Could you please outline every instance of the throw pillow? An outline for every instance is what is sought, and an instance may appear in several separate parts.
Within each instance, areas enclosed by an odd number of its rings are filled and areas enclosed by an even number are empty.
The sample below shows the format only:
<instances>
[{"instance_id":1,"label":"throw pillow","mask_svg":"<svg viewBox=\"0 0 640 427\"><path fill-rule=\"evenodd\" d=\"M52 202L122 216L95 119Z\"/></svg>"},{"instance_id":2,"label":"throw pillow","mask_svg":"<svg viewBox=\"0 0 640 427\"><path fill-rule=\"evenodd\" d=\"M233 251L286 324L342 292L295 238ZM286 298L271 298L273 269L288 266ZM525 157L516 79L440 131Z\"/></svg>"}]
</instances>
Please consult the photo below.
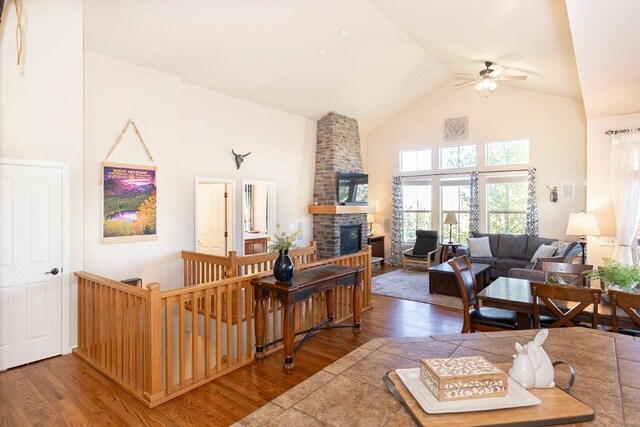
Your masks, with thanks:
<instances>
[{"instance_id":1,"label":"throw pillow","mask_svg":"<svg viewBox=\"0 0 640 427\"><path fill-rule=\"evenodd\" d=\"M568 247L574 242L559 241L555 241L550 244L555 247L556 247L556 252L552 255L557 256L563 256Z\"/></svg>"},{"instance_id":2,"label":"throw pillow","mask_svg":"<svg viewBox=\"0 0 640 427\"><path fill-rule=\"evenodd\" d=\"M489 237L482 237L480 238L467 238L467 245L469 249L470 257L492 257L492 255L489 243Z\"/></svg>"},{"instance_id":3,"label":"throw pillow","mask_svg":"<svg viewBox=\"0 0 640 427\"><path fill-rule=\"evenodd\" d=\"M542 244L538 248L534 254L530 261L534 263L535 263L538 258L546 258L550 257L554 255L557 249L555 246Z\"/></svg>"}]
</instances>

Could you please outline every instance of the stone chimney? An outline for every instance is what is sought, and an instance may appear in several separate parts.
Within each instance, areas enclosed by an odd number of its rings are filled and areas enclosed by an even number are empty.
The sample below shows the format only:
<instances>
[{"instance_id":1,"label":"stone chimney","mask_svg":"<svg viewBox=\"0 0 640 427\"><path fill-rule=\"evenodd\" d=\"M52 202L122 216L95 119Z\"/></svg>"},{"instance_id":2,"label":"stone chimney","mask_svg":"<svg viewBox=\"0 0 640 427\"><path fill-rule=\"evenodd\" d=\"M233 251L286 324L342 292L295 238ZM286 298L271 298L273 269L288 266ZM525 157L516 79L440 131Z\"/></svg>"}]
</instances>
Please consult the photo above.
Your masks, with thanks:
<instances>
[{"instance_id":1,"label":"stone chimney","mask_svg":"<svg viewBox=\"0 0 640 427\"><path fill-rule=\"evenodd\" d=\"M337 178L337 172L364 173L362 158L358 125L357 120L331 112L317 122L317 137L313 202L322 205L338 205L336 196ZM319 259L340 256L340 227L345 226L361 225L361 239L360 246L364 248L367 233L366 214L313 214L313 239L316 241Z\"/></svg>"}]
</instances>

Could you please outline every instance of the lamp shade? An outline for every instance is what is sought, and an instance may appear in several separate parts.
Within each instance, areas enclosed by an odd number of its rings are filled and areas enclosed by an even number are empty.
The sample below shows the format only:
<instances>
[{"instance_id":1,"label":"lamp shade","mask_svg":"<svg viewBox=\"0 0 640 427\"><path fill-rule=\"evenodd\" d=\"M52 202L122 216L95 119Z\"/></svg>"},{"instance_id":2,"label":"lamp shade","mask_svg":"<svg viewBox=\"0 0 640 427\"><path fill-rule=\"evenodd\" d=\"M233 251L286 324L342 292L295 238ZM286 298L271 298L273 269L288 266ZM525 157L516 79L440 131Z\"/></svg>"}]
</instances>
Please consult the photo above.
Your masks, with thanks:
<instances>
[{"instance_id":1,"label":"lamp shade","mask_svg":"<svg viewBox=\"0 0 640 427\"><path fill-rule=\"evenodd\" d=\"M444 220L444 224L449 225L459 224L458 223L458 219L456 213L450 212L448 212Z\"/></svg>"},{"instance_id":2,"label":"lamp shade","mask_svg":"<svg viewBox=\"0 0 640 427\"><path fill-rule=\"evenodd\" d=\"M599 235L600 231L596 216L592 213L580 212L582 213L570 213L566 234L569 235L581 236L592 235Z\"/></svg>"}]
</instances>

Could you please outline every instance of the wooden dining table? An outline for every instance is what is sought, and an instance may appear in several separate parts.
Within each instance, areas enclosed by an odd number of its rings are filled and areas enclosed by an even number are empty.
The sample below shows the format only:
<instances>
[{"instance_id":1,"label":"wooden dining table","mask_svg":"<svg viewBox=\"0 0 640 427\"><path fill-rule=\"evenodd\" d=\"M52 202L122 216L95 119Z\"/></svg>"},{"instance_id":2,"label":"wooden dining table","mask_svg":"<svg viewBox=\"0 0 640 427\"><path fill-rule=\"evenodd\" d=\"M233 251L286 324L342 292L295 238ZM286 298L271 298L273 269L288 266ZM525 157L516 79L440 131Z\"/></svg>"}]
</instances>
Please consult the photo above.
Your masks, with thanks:
<instances>
[{"instance_id":1,"label":"wooden dining table","mask_svg":"<svg viewBox=\"0 0 640 427\"><path fill-rule=\"evenodd\" d=\"M477 298L482 302L482 306L497 308L515 311L517 315L517 329L531 329L531 316L533 312L533 300L530 289L530 280L501 277L490 284L477 294ZM604 298L598 308L598 325L612 326L612 306ZM638 329L638 325L622 310L617 311L619 328ZM593 304L575 317L575 321L591 323L593 312ZM578 303L556 302L559 308L564 310L572 308ZM544 315L553 315L543 303L539 302L540 313Z\"/></svg>"}]
</instances>

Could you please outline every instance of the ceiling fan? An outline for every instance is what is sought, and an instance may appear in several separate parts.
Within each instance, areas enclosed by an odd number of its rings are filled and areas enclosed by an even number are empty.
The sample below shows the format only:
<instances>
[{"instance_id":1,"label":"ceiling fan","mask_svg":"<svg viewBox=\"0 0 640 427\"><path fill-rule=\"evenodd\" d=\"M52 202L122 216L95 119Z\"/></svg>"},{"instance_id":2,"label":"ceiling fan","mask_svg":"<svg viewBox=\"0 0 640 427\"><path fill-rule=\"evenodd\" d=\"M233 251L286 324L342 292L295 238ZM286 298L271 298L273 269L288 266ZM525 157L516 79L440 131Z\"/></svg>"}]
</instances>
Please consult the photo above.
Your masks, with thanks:
<instances>
[{"instance_id":1,"label":"ceiling fan","mask_svg":"<svg viewBox=\"0 0 640 427\"><path fill-rule=\"evenodd\" d=\"M485 61L485 69L481 70L477 75L458 73L455 74L455 80L466 80L465 82L456 84L453 86L456 88L460 88L472 86L486 97L494 90L498 87L496 81L513 80L526 80L528 76L526 75L503 75L503 72L510 68L503 66L497 66L494 70L490 67L498 65L490 61Z\"/></svg>"}]
</instances>

